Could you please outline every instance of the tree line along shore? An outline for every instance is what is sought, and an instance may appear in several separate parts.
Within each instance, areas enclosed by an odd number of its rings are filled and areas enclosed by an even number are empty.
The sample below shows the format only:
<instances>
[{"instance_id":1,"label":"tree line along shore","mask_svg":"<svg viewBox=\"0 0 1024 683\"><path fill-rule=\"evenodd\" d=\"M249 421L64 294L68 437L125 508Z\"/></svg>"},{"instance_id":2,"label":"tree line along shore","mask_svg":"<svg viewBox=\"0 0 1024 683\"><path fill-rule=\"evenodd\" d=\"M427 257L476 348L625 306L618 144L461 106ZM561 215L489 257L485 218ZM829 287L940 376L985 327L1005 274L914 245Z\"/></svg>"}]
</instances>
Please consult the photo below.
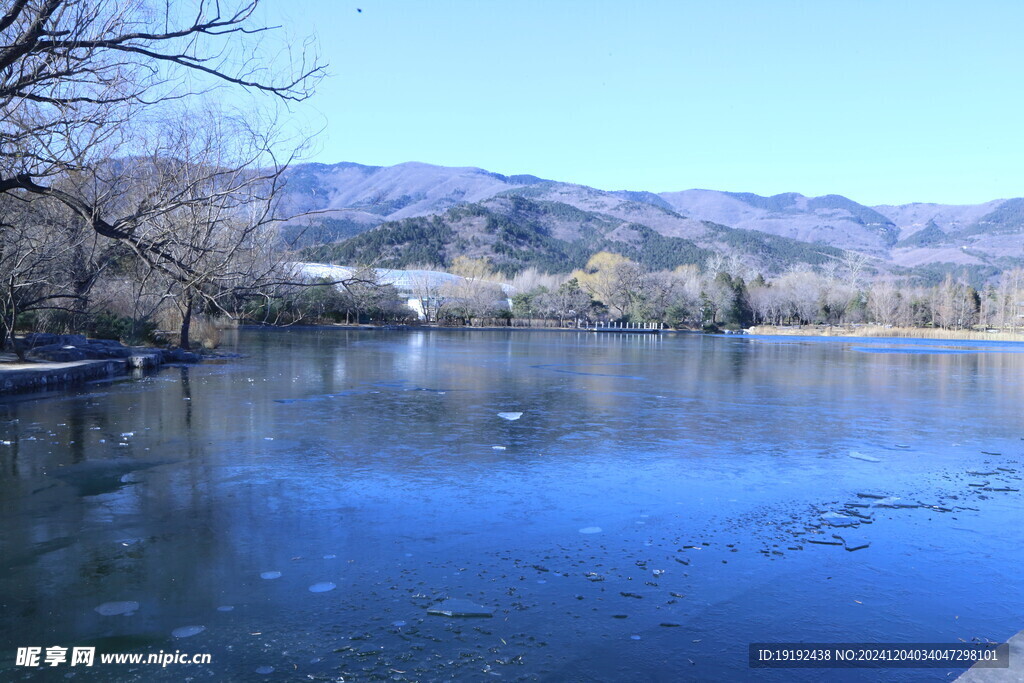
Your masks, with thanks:
<instances>
[{"instance_id":1,"label":"tree line along shore","mask_svg":"<svg viewBox=\"0 0 1024 683\"><path fill-rule=\"evenodd\" d=\"M591 257L585 268L566 274L548 274L528 269L507 280L491 269L487 260L458 257L447 271L461 277L457 282L413 281L405 292L372 282L381 272L370 267L359 271L359 284L344 289L325 285L308 288L287 305L290 313L321 322L364 322L401 323L415 320L410 304L425 322L447 325L576 327L581 325L610 322L673 329L737 331L752 328L765 333L787 333L794 329L824 333L951 338L976 333L988 339L995 333L1013 335L1024 319L1024 269L1009 270L980 289L951 274L935 286L870 275L859 257L835 261L818 268L795 268L770 278L752 271L738 258L711 257L702 267L687 265L668 271L648 271L620 254L601 252Z\"/></svg>"},{"instance_id":2,"label":"tree line along shore","mask_svg":"<svg viewBox=\"0 0 1024 683\"><path fill-rule=\"evenodd\" d=\"M460 277L440 283L435 280L414 281L403 290L384 281L378 268L354 268L342 283L327 277L292 286L282 285L231 318L207 307L194 311L190 332L194 342L208 349L219 345L224 328L240 321L261 324L433 325L462 327L567 328L613 324L661 329L839 336L1017 340L1024 294L1024 270L1010 270L980 290L950 275L938 285L929 286L871 278L857 270L857 262L835 262L834 267L794 269L770 278L749 271L739 259L712 258L703 267L683 266L671 271L649 272L621 255L603 251L593 256L584 269L560 275L527 270L505 280L484 260L459 257L447 271ZM19 321L21 329L56 333L85 332L91 337L117 339L129 344L169 345L177 333L167 331L180 322L180 308L166 305L150 315L137 316L138 299L127 299L132 306L116 308L108 297L94 310L85 309L78 318L61 309L23 313Z\"/></svg>"}]
</instances>

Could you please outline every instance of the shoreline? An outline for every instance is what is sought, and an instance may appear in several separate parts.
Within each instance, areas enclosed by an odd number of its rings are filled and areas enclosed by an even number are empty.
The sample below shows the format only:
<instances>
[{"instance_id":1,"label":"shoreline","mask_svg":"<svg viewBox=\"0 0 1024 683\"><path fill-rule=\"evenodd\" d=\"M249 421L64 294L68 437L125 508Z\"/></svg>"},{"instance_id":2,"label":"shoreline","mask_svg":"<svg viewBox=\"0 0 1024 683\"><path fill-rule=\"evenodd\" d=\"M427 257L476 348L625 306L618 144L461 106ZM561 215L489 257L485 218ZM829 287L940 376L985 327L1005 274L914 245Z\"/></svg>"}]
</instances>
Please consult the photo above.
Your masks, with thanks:
<instances>
[{"instance_id":1,"label":"shoreline","mask_svg":"<svg viewBox=\"0 0 1024 683\"><path fill-rule=\"evenodd\" d=\"M916 339L946 341L979 341L1024 342L1024 333L994 332L971 330L952 330L925 328L891 327L868 325L851 327L843 326L820 325L788 326L758 325L745 329L743 334L766 336L792 336L836 338Z\"/></svg>"},{"instance_id":2,"label":"shoreline","mask_svg":"<svg viewBox=\"0 0 1024 683\"><path fill-rule=\"evenodd\" d=\"M106 360L86 360L52 363L48 362L32 363L0 364L0 396L26 392L42 391L67 387L96 380L113 378L128 373L128 361L124 360L108 359Z\"/></svg>"},{"instance_id":3,"label":"shoreline","mask_svg":"<svg viewBox=\"0 0 1024 683\"><path fill-rule=\"evenodd\" d=\"M366 331L504 331L529 332L569 332L594 333L593 328L558 327L496 326L451 326L431 324L411 325L361 325L329 323L325 324L291 325L275 326L269 325L247 324L239 325L238 329L284 330L293 329L312 329ZM695 329L684 329L667 328L653 331L663 334L706 334L703 330ZM653 332L642 328L638 329L606 330L610 332L617 332L629 334Z\"/></svg>"},{"instance_id":4,"label":"shoreline","mask_svg":"<svg viewBox=\"0 0 1024 683\"><path fill-rule=\"evenodd\" d=\"M723 330L714 334L700 329L684 329L666 328L655 331L660 334L683 335L736 336L793 336L826 338L915 339L943 341L983 341L1024 342L1024 329L1019 333L896 327L889 328L877 325L844 326L832 325L810 325L790 326L757 325L734 332ZM594 333L594 329L569 327L469 326L451 326L431 324L413 325L396 325L311 324L288 326L241 325L240 328L272 330L308 329L364 331L460 331L569 332ZM625 334L644 333L651 330L608 330Z\"/></svg>"},{"instance_id":5,"label":"shoreline","mask_svg":"<svg viewBox=\"0 0 1024 683\"><path fill-rule=\"evenodd\" d=\"M82 335L66 335L36 334L21 338L30 346L26 361L0 362L0 396L65 388L95 380L110 379L136 371L142 372L159 368L169 363L196 363L203 359L203 355L180 349L167 349L151 347L127 347L117 341L89 339ZM14 356L6 353L2 356Z\"/></svg>"}]
</instances>

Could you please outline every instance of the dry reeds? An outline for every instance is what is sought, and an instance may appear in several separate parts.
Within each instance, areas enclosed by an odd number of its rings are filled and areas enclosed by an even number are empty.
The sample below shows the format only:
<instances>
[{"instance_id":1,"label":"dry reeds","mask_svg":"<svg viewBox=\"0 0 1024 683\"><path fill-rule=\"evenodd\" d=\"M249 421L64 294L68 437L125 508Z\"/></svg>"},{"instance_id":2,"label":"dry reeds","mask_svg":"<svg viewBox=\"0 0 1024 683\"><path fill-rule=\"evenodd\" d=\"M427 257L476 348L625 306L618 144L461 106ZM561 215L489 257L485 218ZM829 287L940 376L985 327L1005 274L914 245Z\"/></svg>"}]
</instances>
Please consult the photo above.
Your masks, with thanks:
<instances>
[{"instance_id":1,"label":"dry reeds","mask_svg":"<svg viewBox=\"0 0 1024 683\"><path fill-rule=\"evenodd\" d=\"M944 340L989 341L1024 341L1024 327L1021 332L970 330L958 330L935 328L903 327L890 327L878 325L836 326L823 325L787 326L760 325L747 329L748 333L762 335L818 336L833 337L901 338Z\"/></svg>"}]
</instances>

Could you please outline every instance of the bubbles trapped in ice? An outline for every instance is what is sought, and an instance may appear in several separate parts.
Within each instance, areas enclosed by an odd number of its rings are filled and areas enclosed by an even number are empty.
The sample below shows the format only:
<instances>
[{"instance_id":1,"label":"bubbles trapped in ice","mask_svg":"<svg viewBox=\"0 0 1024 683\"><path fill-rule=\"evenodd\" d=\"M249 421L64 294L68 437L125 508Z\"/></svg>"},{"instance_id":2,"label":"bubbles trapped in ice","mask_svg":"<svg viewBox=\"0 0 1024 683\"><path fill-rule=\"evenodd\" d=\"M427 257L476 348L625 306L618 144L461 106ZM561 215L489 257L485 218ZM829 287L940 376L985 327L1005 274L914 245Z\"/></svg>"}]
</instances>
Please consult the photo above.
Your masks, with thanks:
<instances>
[{"instance_id":1,"label":"bubbles trapped in ice","mask_svg":"<svg viewBox=\"0 0 1024 683\"><path fill-rule=\"evenodd\" d=\"M323 559L328 560L335 559L337 556L334 554L327 554L323 556Z\"/></svg>"},{"instance_id":2,"label":"bubbles trapped in ice","mask_svg":"<svg viewBox=\"0 0 1024 683\"><path fill-rule=\"evenodd\" d=\"M579 529L579 533L584 534L594 534L602 532L602 528L597 526L590 526Z\"/></svg>"},{"instance_id":3,"label":"bubbles trapped in ice","mask_svg":"<svg viewBox=\"0 0 1024 683\"><path fill-rule=\"evenodd\" d=\"M177 628L172 631L171 635L176 638L185 638L194 636L206 630L206 626L196 625L190 625Z\"/></svg>"},{"instance_id":4,"label":"bubbles trapped in ice","mask_svg":"<svg viewBox=\"0 0 1024 683\"><path fill-rule=\"evenodd\" d=\"M234 606L228 605L224 605L217 607L217 611L224 612L229 612L234 610Z\"/></svg>"},{"instance_id":5,"label":"bubbles trapped in ice","mask_svg":"<svg viewBox=\"0 0 1024 683\"><path fill-rule=\"evenodd\" d=\"M309 592L318 593L327 592L336 589L336 584L329 582L318 582L308 587Z\"/></svg>"},{"instance_id":6,"label":"bubbles trapped in ice","mask_svg":"<svg viewBox=\"0 0 1024 683\"><path fill-rule=\"evenodd\" d=\"M265 580L270 580L280 578L283 574L279 571L267 571L261 573L260 577Z\"/></svg>"},{"instance_id":7,"label":"bubbles trapped in ice","mask_svg":"<svg viewBox=\"0 0 1024 683\"><path fill-rule=\"evenodd\" d=\"M641 636L635 634L630 636L630 639L636 641L641 640Z\"/></svg>"},{"instance_id":8,"label":"bubbles trapped in ice","mask_svg":"<svg viewBox=\"0 0 1024 683\"><path fill-rule=\"evenodd\" d=\"M139 603L135 601L115 601L104 603L95 608L95 611L101 615L106 616L130 615L139 609Z\"/></svg>"},{"instance_id":9,"label":"bubbles trapped in ice","mask_svg":"<svg viewBox=\"0 0 1024 683\"><path fill-rule=\"evenodd\" d=\"M502 412L498 413L498 417L510 421L514 421L520 419L523 413L521 412Z\"/></svg>"}]
</instances>

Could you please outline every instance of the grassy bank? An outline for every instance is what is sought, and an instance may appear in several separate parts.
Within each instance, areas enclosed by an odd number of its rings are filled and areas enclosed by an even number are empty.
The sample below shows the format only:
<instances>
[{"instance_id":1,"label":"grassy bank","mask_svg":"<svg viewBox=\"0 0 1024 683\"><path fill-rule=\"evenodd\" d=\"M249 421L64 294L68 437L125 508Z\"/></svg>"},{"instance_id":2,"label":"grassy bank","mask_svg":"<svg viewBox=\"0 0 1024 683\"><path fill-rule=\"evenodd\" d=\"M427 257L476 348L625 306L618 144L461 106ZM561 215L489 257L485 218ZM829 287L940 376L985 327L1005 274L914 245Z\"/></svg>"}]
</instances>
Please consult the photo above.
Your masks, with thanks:
<instances>
[{"instance_id":1,"label":"grassy bank","mask_svg":"<svg viewBox=\"0 0 1024 683\"><path fill-rule=\"evenodd\" d=\"M747 329L748 334L772 335L847 337L902 338L942 340L995 341L1024 341L1024 333L1013 333L1004 331L992 332L973 330L954 330L908 327L888 327L876 325L850 326L809 325L805 326L782 326L760 325Z\"/></svg>"}]
</instances>

